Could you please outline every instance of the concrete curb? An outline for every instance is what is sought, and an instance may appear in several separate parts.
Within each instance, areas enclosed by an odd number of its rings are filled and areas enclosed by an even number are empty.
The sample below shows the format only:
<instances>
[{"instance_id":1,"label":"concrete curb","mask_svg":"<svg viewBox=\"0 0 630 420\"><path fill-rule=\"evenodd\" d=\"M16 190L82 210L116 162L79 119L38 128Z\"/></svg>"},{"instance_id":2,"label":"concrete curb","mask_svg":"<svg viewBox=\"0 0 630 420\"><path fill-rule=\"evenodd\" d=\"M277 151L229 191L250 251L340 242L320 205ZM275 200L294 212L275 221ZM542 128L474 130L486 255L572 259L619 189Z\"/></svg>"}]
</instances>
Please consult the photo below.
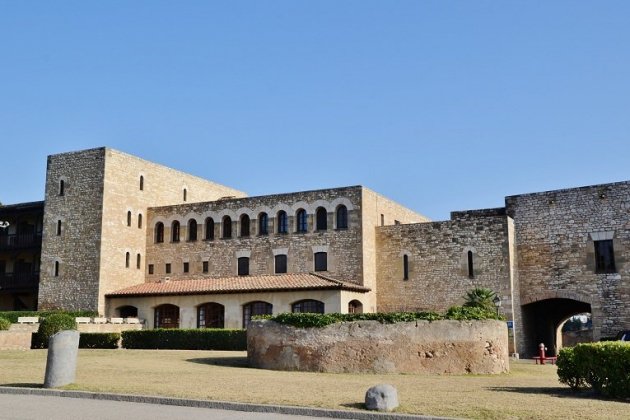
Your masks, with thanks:
<instances>
[{"instance_id":1,"label":"concrete curb","mask_svg":"<svg viewBox=\"0 0 630 420\"><path fill-rule=\"evenodd\" d=\"M73 391L50 389L11 387L0 386L0 394L48 396L128 402L154 404L239 411L250 412L273 413L293 415L323 417L341 419L374 420L407 420L411 419L426 420L448 420L444 417L425 416L402 414L336 410L315 408L275 405L267 405L218 401L184 399L167 397L89 392L85 391Z\"/></svg>"}]
</instances>

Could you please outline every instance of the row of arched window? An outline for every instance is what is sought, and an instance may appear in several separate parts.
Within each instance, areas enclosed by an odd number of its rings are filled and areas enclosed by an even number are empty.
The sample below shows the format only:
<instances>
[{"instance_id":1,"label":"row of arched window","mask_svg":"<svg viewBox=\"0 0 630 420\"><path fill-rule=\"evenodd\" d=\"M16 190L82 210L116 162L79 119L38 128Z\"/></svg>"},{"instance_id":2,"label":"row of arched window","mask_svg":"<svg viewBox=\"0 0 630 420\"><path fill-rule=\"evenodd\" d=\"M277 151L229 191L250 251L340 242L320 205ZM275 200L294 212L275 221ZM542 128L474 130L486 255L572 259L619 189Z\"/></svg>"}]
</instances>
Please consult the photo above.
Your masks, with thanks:
<instances>
[{"instance_id":1,"label":"row of arched window","mask_svg":"<svg viewBox=\"0 0 630 420\"><path fill-rule=\"evenodd\" d=\"M281 210L276 214L275 234L289 234L289 218L285 210ZM308 232L308 220L306 210L300 208L295 214L295 233L304 233ZM319 207L315 214L315 231L328 231L328 217L327 210L323 207ZM348 214L346 206L340 204L335 211L336 229L348 229ZM233 238L233 222L231 216L224 216L220 223L222 239ZM249 215L243 213L239 220L239 237L247 237L251 236L251 221ZM258 236L269 235L269 215L263 212L258 215L257 224ZM215 220L211 217L207 217L204 223L204 240L215 240ZM198 240L198 222L194 219L190 219L188 223L187 236L187 241L193 242ZM179 220L171 223L170 242L180 242L181 227ZM164 242L164 225L161 221L155 224L154 240L157 244ZM130 215L129 211L128 216L128 225L130 225Z\"/></svg>"},{"instance_id":2,"label":"row of arched window","mask_svg":"<svg viewBox=\"0 0 630 420\"><path fill-rule=\"evenodd\" d=\"M197 328L224 328L225 322L225 309L224 305L214 302L209 302L197 306ZM172 304L163 304L154 308L154 328L179 328L180 324L180 308ZM252 317L258 315L271 315L273 312L273 304L263 301L254 301L243 305L242 310L243 317L242 322L242 326L246 329L251 321ZM325 313L325 304L321 301L310 299L304 299L291 304L291 311L295 313ZM361 302L357 300L352 300L348 306L348 313L363 313L363 306ZM133 314L130 316L137 316L137 308L130 306L125 306L118 309L120 314Z\"/></svg>"}]
</instances>

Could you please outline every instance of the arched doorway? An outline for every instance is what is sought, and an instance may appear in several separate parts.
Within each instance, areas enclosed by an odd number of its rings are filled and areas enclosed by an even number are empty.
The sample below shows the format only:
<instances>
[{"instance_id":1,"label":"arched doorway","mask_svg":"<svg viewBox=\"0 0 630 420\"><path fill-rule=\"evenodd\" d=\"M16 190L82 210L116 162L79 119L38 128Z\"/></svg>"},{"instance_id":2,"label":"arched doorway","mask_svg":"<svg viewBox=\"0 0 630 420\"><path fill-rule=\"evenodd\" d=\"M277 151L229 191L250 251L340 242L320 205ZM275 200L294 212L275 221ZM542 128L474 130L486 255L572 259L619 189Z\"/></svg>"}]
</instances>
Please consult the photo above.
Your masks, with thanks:
<instances>
[{"instance_id":1,"label":"arched doorway","mask_svg":"<svg viewBox=\"0 0 630 420\"><path fill-rule=\"evenodd\" d=\"M169 304L163 304L154 308L154 328L179 328L179 307L175 305Z\"/></svg>"},{"instance_id":2,"label":"arched doorway","mask_svg":"<svg viewBox=\"0 0 630 420\"><path fill-rule=\"evenodd\" d=\"M539 343L544 343L547 348L546 354L549 356L556 355L562 343L558 341L558 332L562 325L572 316L584 313L591 313L591 305L588 303L566 298L551 298L530 303L522 306L523 339L524 347L520 349L520 353L525 357L531 357L537 355Z\"/></svg>"}]
</instances>

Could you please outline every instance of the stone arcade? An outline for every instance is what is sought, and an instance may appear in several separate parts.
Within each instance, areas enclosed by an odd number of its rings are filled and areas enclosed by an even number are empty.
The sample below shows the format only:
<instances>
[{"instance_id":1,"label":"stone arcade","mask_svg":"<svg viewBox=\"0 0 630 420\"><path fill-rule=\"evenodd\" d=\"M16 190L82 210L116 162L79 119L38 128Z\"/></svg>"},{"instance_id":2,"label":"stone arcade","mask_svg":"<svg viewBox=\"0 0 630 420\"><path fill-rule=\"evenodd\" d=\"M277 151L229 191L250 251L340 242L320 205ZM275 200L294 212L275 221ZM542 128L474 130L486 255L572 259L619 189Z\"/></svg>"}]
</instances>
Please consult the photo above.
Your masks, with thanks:
<instances>
[{"instance_id":1,"label":"stone arcade","mask_svg":"<svg viewBox=\"0 0 630 420\"><path fill-rule=\"evenodd\" d=\"M495 289L502 301L501 312L515 325L510 335L510 350L527 355L534 353L538 342L555 343L557 327L574 314L592 313L594 339L615 334L618 330L630 329L630 286L627 260L630 249L630 181L507 197L503 208L453 212L449 221L434 222L362 186L355 186L257 197L107 148L101 148L48 156L44 202L0 206L0 219L11 222L9 228L0 230L0 309L90 309L107 316L140 316L149 327L211 327L242 328L254 314L294 311L326 312L443 310L462 302L462 296L474 286Z\"/></svg>"}]
</instances>

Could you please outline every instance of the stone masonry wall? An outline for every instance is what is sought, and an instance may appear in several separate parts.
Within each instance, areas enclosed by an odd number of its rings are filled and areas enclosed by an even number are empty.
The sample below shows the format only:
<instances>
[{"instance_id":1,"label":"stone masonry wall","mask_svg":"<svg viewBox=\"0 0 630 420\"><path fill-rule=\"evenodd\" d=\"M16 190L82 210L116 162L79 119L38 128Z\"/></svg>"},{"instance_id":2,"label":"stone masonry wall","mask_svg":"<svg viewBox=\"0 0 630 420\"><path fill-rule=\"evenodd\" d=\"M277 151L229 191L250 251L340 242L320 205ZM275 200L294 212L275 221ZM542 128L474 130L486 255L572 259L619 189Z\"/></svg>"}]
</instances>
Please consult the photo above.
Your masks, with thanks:
<instances>
[{"instance_id":1,"label":"stone masonry wall","mask_svg":"<svg viewBox=\"0 0 630 420\"><path fill-rule=\"evenodd\" d=\"M323 328L296 328L265 320L257 320L250 323L247 333L248 359L250 366L267 369L308 371L338 373L347 372L358 373L491 374L506 373L509 369L506 325L500 321L475 321L471 322L449 321L424 321L389 324L382 324L376 321L347 322L334 324Z\"/></svg>"},{"instance_id":2,"label":"stone masonry wall","mask_svg":"<svg viewBox=\"0 0 630 420\"><path fill-rule=\"evenodd\" d=\"M103 185L105 158L105 149L101 148L78 152L48 156L45 192L44 219L38 305L38 309L76 309L97 310L99 287L98 283L103 193ZM60 193L60 181L64 182L63 196ZM55 275L55 262L59 263L58 275Z\"/></svg>"},{"instance_id":3,"label":"stone masonry wall","mask_svg":"<svg viewBox=\"0 0 630 420\"><path fill-rule=\"evenodd\" d=\"M376 296L381 292L378 290L377 273L377 250L376 231L379 226L393 226L399 224L407 224L424 222L428 222L430 219L407 208L385 197L366 188L363 188L362 200L363 204L363 269L364 285L372 289L370 296L372 298L368 303L364 302L364 306L369 312L384 311L377 305Z\"/></svg>"},{"instance_id":4,"label":"stone masonry wall","mask_svg":"<svg viewBox=\"0 0 630 420\"><path fill-rule=\"evenodd\" d=\"M520 297L523 305L551 298L567 298L590 304L593 316L594 337L615 335L619 330L630 329L630 271L630 181L611 184L506 197L507 213L514 219L516 236L517 263ZM595 272L594 239L603 239L611 237L613 241L616 273L600 274Z\"/></svg>"},{"instance_id":5,"label":"stone masonry wall","mask_svg":"<svg viewBox=\"0 0 630 420\"><path fill-rule=\"evenodd\" d=\"M188 174L111 149L106 149L106 155L100 263L100 282L98 304L98 310L102 315L105 311L104 295L113 291L144 282L146 270L146 233L149 228L147 221L149 207L214 200L227 196L244 197L245 193ZM129 253L129 267L126 266L126 253ZM140 187L140 179L141 175L143 179L142 191ZM129 227L128 212L132 213ZM137 222L142 214L141 225Z\"/></svg>"},{"instance_id":6,"label":"stone masonry wall","mask_svg":"<svg viewBox=\"0 0 630 420\"><path fill-rule=\"evenodd\" d=\"M475 287L485 287L494 290L501 297L503 305L500 311L512 320L512 294L510 278L510 265L508 235L508 220L501 208L496 210L454 213L451 221L380 227L376 229L376 243L378 303L379 311L412 311L427 310L443 312L451 306L463 304L465 293ZM403 279L403 255L408 255L409 273L408 280ZM468 250L473 252L473 278L468 275Z\"/></svg>"},{"instance_id":7,"label":"stone masonry wall","mask_svg":"<svg viewBox=\"0 0 630 420\"><path fill-rule=\"evenodd\" d=\"M343 188L235 199L153 208L149 209L149 227L146 232L147 262L154 266L154 275L147 274L148 281L158 281L165 278L180 279L203 274L203 261L208 262L208 272L204 275L212 277L233 276L237 275L237 257L244 256L250 258L249 273L254 275L275 273L274 255L287 254L288 272L314 272L314 252L327 252L328 270L322 274L340 280L362 284L361 186ZM336 229L336 208L343 203L348 211L348 229ZM309 228L306 233L296 233L297 228L295 215L298 209L306 209ZM325 207L328 214L326 231L316 231L315 214L318 207ZM286 211L288 218L288 234L277 234L276 216L280 210ZM224 215L232 218L232 239L223 238L222 222ZM215 221L214 240L205 240L205 221L209 216ZM260 235L258 224L261 212L266 212L268 216L268 235ZM164 243L156 243L154 228L159 221L164 224ZM191 218L197 222L197 241L189 241L188 225ZM241 216L247 214L250 219L249 236L241 236ZM171 228L174 221L180 222L180 241L173 244ZM186 261L189 265L189 274L183 273L183 265ZM171 273L167 274L164 269L167 263L171 264Z\"/></svg>"},{"instance_id":8,"label":"stone masonry wall","mask_svg":"<svg viewBox=\"0 0 630 420\"><path fill-rule=\"evenodd\" d=\"M241 192L150 162L111 149L99 148L49 156L47 173L39 305L40 309L61 308L70 310L87 309L104 313L104 294L128 286L144 281L147 207L196 200L215 200L224 196L243 196ZM54 275L54 262L59 261L59 276ZM64 180L64 195L59 194L60 180ZM58 220L61 220L61 234L57 236ZM140 269L136 268L138 255L140 256ZM140 191L140 177L143 177L143 187ZM129 252L129 267L125 262ZM142 224L138 219L142 214Z\"/></svg>"}]
</instances>

